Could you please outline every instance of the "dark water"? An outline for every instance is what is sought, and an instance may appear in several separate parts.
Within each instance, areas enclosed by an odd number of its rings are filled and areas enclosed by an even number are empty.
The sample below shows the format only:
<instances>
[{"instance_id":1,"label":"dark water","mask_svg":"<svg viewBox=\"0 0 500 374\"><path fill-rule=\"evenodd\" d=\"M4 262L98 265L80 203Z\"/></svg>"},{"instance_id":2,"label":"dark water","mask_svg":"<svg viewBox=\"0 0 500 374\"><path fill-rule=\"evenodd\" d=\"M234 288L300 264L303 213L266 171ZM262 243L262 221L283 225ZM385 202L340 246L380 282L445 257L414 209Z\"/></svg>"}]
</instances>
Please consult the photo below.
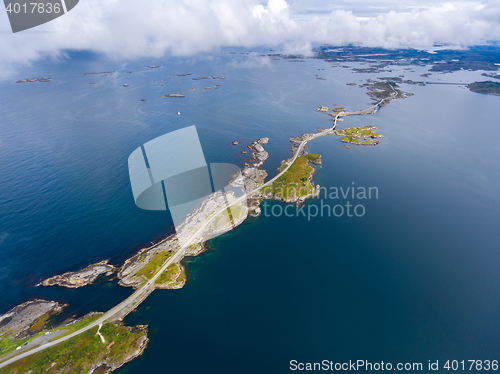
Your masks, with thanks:
<instances>
[{"instance_id":1,"label":"dark water","mask_svg":"<svg viewBox=\"0 0 500 374\"><path fill-rule=\"evenodd\" d=\"M217 372L227 373L288 372L290 359L309 363L326 359L339 362L362 359L374 362L427 362L431 360L498 359L500 295L498 209L500 205L499 98L475 94L457 85L402 86L416 96L393 102L373 116L349 117L341 126L375 125L387 137L380 146L344 149L336 136L323 137L310 143L311 151L323 154L323 167L318 169L314 179L324 187L378 187L378 199L348 201L365 206L364 217L262 217L248 220L234 231L210 241L211 251L187 263L191 280L181 291L155 291L125 323L149 325L151 342L144 355L122 368L119 373L167 372L174 373ZM169 214L137 210L128 182L127 157L137 146L161 134L193 124L197 125L207 161L243 163L248 156L240 153L250 141L263 136L270 137L267 169L272 176L281 160L289 156L289 137L330 125L329 117L313 111L320 105L340 104L350 109L362 109L370 101L362 88L346 86L347 82L360 82L375 75L353 73L321 61L294 62L267 61L238 54L222 53L214 56L121 64L81 53L62 63L44 62L23 75L0 84L0 210L0 296L2 312L33 296L69 301L68 313L82 314L90 310L106 310L132 291L106 284L75 290L33 287L42 278L106 258L117 264L143 245L172 232ZM479 80L480 71L433 75L428 79L454 82ZM14 80L49 75L52 83L14 84ZM227 79L194 81L189 77L176 77L181 73L223 76ZM388 75L417 79L427 69L417 66L415 74L402 70ZM182 91L198 86L183 99L157 99L161 95ZM112 77L82 76L81 73L116 70ZM326 200L323 204L345 204L347 200ZM219 90L202 91L205 86L223 85ZM321 201L309 201L304 207L320 205ZM150 64L162 65L162 69L147 69ZM229 145L234 139L243 142L240 146ZM154 82L165 79L163 87Z\"/></svg>"}]
</instances>

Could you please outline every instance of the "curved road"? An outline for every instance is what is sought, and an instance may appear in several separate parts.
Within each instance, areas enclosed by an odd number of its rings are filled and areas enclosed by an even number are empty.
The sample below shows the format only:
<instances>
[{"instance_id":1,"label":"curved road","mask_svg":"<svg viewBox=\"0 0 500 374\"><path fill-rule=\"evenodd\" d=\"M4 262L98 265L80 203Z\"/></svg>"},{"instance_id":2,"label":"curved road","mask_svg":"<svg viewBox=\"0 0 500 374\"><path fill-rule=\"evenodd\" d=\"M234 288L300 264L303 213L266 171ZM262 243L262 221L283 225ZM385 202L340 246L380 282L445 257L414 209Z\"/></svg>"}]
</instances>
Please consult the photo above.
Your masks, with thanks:
<instances>
[{"instance_id":1,"label":"curved road","mask_svg":"<svg viewBox=\"0 0 500 374\"><path fill-rule=\"evenodd\" d=\"M105 313L102 317L79 330L53 341L32 349L0 363L0 369L16 361L36 353L70 339L86 331L102 324L107 321L120 318L120 312L122 317L135 308L155 289L154 285L157 278L173 263L183 257L185 249L191 245L197 242L198 236L202 234L209 224L221 213L227 210L228 207L245 200L249 197L263 188L270 185L290 168L301 153L308 142L314 139L328 134L336 128L338 117L350 115L352 113L342 111L336 115L332 128L326 131L312 135L303 140L300 144L291 160L283 170L274 177L259 187L243 195L214 213L211 217L206 220L191 237L175 254L170 257L150 280L144 285L138 289L129 297ZM381 100L375 105L367 110L374 109L380 106L387 98ZM392 96L398 94L395 90Z\"/></svg>"}]
</instances>

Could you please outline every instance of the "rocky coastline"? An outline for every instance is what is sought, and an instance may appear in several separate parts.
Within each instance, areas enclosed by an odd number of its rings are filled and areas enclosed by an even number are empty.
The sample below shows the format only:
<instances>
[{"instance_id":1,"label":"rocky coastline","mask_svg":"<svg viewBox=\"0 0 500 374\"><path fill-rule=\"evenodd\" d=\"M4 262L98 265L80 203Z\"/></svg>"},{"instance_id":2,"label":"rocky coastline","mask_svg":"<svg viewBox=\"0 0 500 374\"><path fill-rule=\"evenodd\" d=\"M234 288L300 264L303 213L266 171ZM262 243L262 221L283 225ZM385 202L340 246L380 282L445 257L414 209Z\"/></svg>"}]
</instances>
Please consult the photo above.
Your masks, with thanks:
<instances>
[{"instance_id":1,"label":"rocky coastline","mask_svg":"<svg viewBox=\"0 0 500 374\"><path fill-rule=\"evenodd\" d=\"M265 179L268 175L266 171L261 168L263 164L269 157L269 153L262 146L268 144L269 138L261 138L256 141L254 141L247 146L252 152L252 158L246 163L245 163L241 173L243 178L244 188L247 193L257 188L264 183ZM260 203L266 198L260 193L249 197L247 200L247 204L250 216L257 217L261 214Z\"/></svg>"},{"instance_id":2,"label":"rocky coastline","mask_svg":"<svg viewBox=\"0 0 500 374\"><path fill-rule=\"evenodd\" d=\"M44 279L39 283L43 286L54 286L56 285L68 288L78 288L95 282L98 277L102 275L109 276L113 274L117 270L115 266L108 264L109 259L93 264L92 264L81 270L72 272L69 272Z\"/></svg>"},{"instance_id":3,"label":"rocky coastline","mask_svg":"<svg viewBox=\"0 0 500 374\"><path fill-rule=\"evenodd\" d=\"M211 214L223 204L230 204L236 197L230 192L224 195L216 193L202 203L198 209L192 213L178 229L179 233L168 237L156 244L142 249L128 259L119 268L109 264L107 260L90 265L79 271L68 272L42 280L40 284L44 286L60 286L70 288L78 288L96 282L100 276L116 275L119 285L136 289L144 285L170 257L180 249L180 241L184 240L182 232L192 232L192 228L197 227L207 214ZM37 324L46 329L48 316L61 312L65 306L56 302L36 299L22 304L0 316L0 337L6 332L15 339L33 336L32 326ZM148 343L146 326L127 327L116 323L106 323L107 329L112 329L119 336L123 334L129 336L135 334L132 340L128 339L124 354L117 356L97 354L89 361L85 361L86 372L96 374L110 373L143 353ZM267 172L261 168L270 155L262 146L268 144L269 138L262 138L252 142L247 146L252 153L252 157L230 183L234 186L242 186L246 192L253 191L264 184ZM259 191L249 198L247 203L238 208L239 203L231 207L231 218L220 219L218 223L211 223L201 235L207 239L223 232L227 232L243 222L249 214L257 217L260 213L260 202L268 198L281 199L277 196L263 193ZM159 276L155 283L155 289L175 289L182 288L186 282L185 268L180 261L187 256L197 256L206 249L203 242L188 246L181 258L170 264L166 271ZM78 319L71 319L54 328L64 331L72 331L97 319L102 313L91 313ZM90 331L69 340L65 346L68 354L82 349ZM303 162L321 165L320 155L311 155L303 151L300 158ZM54 374L63 373L62 356L52 361L50 369ZM32 356L33 363L52 353L52 347ZM286 199L280 200L287 202L300 202L315 194L292 200ZM105 348L109 353L113 350L112 341ZM308 183L312 180L314 168L308 166L313 170L308 177Z\"/></svg>"},{"instance_id":4,"label":"rocky coastline","mask_svg":"<svg viewBox=\"0 0 500 374\"><path fill-rule=\"evenodd\" d=\"M120 322L106 322L89 330L81 335L72 338L65 343L34 354L25 360L9 365L6 372L16 374L37 371L40 367L40 363L49 361L49 367L43 366L44 370L51 373L61 374L77 368L88 373L110 373L142 354L146 348L149 340L147 326L141 325L132 327L124 325ZM50 325L48 317L60 313L65 306L55 301L37 299L28 301L17 306L0 316L0 337L4 343L1 350L0 361L8 359L24 351L49 342L57 337L66 335L100 318L104 314L95 312L91 312L77 319L69 319L57 325ZM79 360L67 360L71 357L79 357ZM89 352L90 356L86 357L85 352Z\"/></svg>"},{"instance_id":5,"label":"rocky coastline","mask_svg":"<svg viewBox=\"0 0 500 374\"><path fill-rule=\"evenodd\" d=\"M4 338L4 335L8 335L14 338L19 339L25 338L37 331L43 329L49 317L56 314L60 313L66 305L53 301L48 301L40 299L36 299L27 301L17 306L0 316L0 337Z\"/></svg>"}]
</instances>

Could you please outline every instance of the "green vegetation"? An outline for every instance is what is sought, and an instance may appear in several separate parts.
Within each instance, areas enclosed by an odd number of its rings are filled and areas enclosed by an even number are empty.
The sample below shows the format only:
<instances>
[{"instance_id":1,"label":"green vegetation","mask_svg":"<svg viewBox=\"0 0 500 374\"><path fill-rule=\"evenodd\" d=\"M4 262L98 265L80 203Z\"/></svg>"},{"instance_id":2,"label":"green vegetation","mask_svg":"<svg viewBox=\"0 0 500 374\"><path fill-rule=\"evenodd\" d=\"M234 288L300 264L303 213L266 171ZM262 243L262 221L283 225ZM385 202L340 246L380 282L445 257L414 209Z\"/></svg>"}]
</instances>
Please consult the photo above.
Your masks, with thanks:
<instances>
[{"instance_id":1,"label":"green vegetation","mask_svg":"<svg viewBox=\"0 0 500 374\"><path fill-rule=\"evenodd\" d=\"M34 322L26 332L29 336L25 338L19 339L13 339L13 337L9 330L4 331L0 335L0 358L14 351L18 347L23 345L42 335L47 331L43 331L50 323L50 317L56 313L51 311L41 316L36 320ZM13 318L8 318L7 324L8 322Z\"/></svg>"},{"instance_id":2,"label":"green vegetation","mask_svg":"<svg viewBox=\"0 0 500 374\"><path fill-rule=\"evenodd\" d=\"M143 330L135 329L128 327L108 323L103 325L100 331L107 343L102 343L100 337L96 335L97 327L87 331L67 341L15 362L3 369L3 372L13 374L29 373L34 374L49 373L65 373L72 374L87 373L95 363L112 364L118 364L127 355L133 350L137 349L139 339L147 333ZM108 350L105 346L112 341L116 343Z\"/></svg>"},{"instance_id":3,"label":"green vegetation","mask_svg":"<svg viewBox=\"0 0 500 374\"><path fill-rule=\"evenodd\" d=\"M341 141L347 143L358 145L376 145L381 142L374 139L384 137L384 136L374 132L374 130L377 128L373 126L362 126L364 127L352 128L348 128L341 130L337 130L336 134L341 137Z\"/></svg>"},{"instance_id":4,"label":"green vegetation","mask_svg":"<svg viewBox=\"0 0 500 374\"><path fill-rule=\"evenodd\" d=\"M43 330L49 322L49 319L51 315L51 313L46 313L37 319L30 327L28 331L28 333L37 333Z\"/></svg>"},{"instance_id":5,"label":"green vegetation","mask_svg":"<svg viewBox=\"0 0 500 374\"><path fill-rule=\"evenodd\" d=\"M342 112L340 111L345 111L346 109L342 107L336 107L335 106L334 111Z\"/></svg>"},{"instance_id":6,"label":"green vegetation","mask_svg":"<svg viewBox=\"0 0 500 374\"><path fill-rule=\"evenodd\" d=\"M154 275L161 267L168 258L172 255L171 251L165 252L167 251L160 251L154 255L151 259L142 269L137 272L136 276L143 276L147 279L151 279Z\"/></svg>"},{"instance_id":7,"label":"green vegetation","mask_svg":"<svg viewBox=\"0 0 500 374\"><path fill-rule=\"evenodd\" d=\"M244 207L241 205L234 205L230 207L231 214L234 219L238 218L242 214Z\"/></svg>"},{"instance_id":8,"label":"green vegetation","mask_svg":"<svg viewBox=\"0 0 500 374\"><path fill-rule=\"evenodd\" d=\"M310 194L314 192L314 188L309 179L314 171L314 169L309 163L307 156L300 156L288 170L270 186L265 187L262 191L265 193L272 193L277 199L287 199L295 197L299 198ZM314 157L320 155L312 155Z\"/></svg>"},{"instance_id":9,"label":"green vegetation","mask_svg":"<svg viewBox=\"0 0 500 374\"><path fill-rule=\"evenodd\" d=\"M23 339L12 339L10 336L4 337L3 336L1 341L0 339L0 357L2 357L16 350L17 347L21 346L30 341L44 334L41 332L37 334Z\"/></svg>"},{"instance_id":10,"label":"green vegetation","mask_svg":"<svg viewBox=\"0 0 500 374\"><path fill-rule=\"evenodd\" d=\"M495 95L500 95L500 83L498 82L489 81L486 81L482 82L476 82L472 83L467 86L468 87L470 91L484 94Z\"/></svg>"},{"instance_id":11,"label":"green vegetation","mask_svg":"<svg viewBox=\"0 0 500 374\"><path fill-rule=\"evenodd\" d=\"M341 141L348 143L359 144L361 144L361 141L357 138L353 136L345 136L341 138Z\"/></svg>"},{"instance_id":12,"label":"green vegetation","mask_svg":"<svg viewBox=\"0 0 500 374\"><path fill-rule=\"evenodd\" d=\"M381 99L388 98L392 96L394 91L395 91L396 83L392 82L375 82L369 86L369 95L373 98Z\"/></svg>"},{"instance_id":13,"label":"green vegetation","mask_svg":"<svg viewBox=\"0 0 500 374\"><path fill-rule=\"evenodd\" d=\"M26 338L20 339L13 339L8 333L1 336L0 345L0 358L15 351L16 348L23 345L28 342L29 342L40 336L45 334L46 330L37 333ZM83 327L95 321L101 317L103 313L97 313L82 319L68 326L62 326L50 331L54 332L55 331L66 330L64 333L55 337L49 341L56 340L78 330ZM39 318L34 325L38 326L36 329L38 330L42 323L45 327L51 313L47 313ZM33 332L33 327L27 331Z\"/></svg>"},{"instance_id":14,"label":"green vegetation","mask_svg":"<svg viewBox=\"0 0 500 374\"><path fill-rule=\"evenodd\" d=\"M55 329L51 331L67 330L66 332L50 340L51 341L56 340L62 337L70 334L88 325L102 317L103 313L96 313L78 320L74 323L67 326L62 326Z\"/></svg>"},{"instance_id":15,"label":"green vegetation","mask_svg":"<svg viewBox=\"0 0 500 374\"><path fill-rule=\"evenodd\" d=\"M309 153L305 156L309 162L313 164L321 164L321 155L317 154L313 154Z\"/></svg>"},{"instance_id":16,"label":"green vegetation","mask_svg":"<svg viewBox=\"0 0 500 374\"><path fill-rule=\"evenodd\" d=\"M341 130L337 130L337 135L341 136L344 135L358 137L370 137L374 138L383 137L383 136L373 131L377 128L373 126L362 126L364 127L352 128L348 128Z\"/></svg>"},{"instance_id":17,"label":"green vegetation","mask_svg":"<svg viewBox=\"0 0 500 374\"><path fill-rule=\"evenodd\" d=\"M322 106L317 109L315 110L321 112L326 112L330 109L328 107Z\"/></svg>"},{"instance_id":18,"label":"green vegetation","mask_svg":"<svg viewBox=\"0 0 500 374\"><path fill-rule=\"evenodd\" d=\"M175 281L175 277L179 270L179 266L177 264L173 263L173 264L169 265L165 271L157 278L156 283L159 284L167 284L171 283Z\"/></svg>"},{"instance_id":19,"label":"green vegetation","mask_svg":"<svg viewBox=\"0 0 500 374\"><path fill-rule=\"evenodd\" d=\"M158 98L161 98L166 97L170 98L174 97L172 98L182 98L186 96L183 94L166 94L168 95L163 95Z\"/></svg>"}]
</instances>

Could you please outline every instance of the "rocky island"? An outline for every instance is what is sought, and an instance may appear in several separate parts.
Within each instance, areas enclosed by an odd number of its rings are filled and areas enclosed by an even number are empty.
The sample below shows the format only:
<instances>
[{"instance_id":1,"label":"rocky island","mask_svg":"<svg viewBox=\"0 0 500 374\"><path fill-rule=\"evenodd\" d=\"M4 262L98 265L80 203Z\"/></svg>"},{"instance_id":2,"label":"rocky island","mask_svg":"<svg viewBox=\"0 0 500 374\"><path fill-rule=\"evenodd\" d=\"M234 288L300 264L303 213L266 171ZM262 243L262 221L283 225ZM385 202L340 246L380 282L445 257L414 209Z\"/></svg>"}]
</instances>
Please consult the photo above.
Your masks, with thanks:
<instances>
[{"instance_id":1,"label":"rocky island","mask_svg":"<svg viewBox=\"0 0 500 374\"><path fill-rule=\"evenodd\" d=\"M374 139L386 137L373 131L377 128L373 126L364 126L356 128L348 128L341 130L335 130L336 135L341 136L341 142L348 143L356 145L377 145L382 142Z\"/></svg>"},{"instance_id":2,"label":"rocky island","mask_svg":"<svg viewBox=\"0 0 500 374\"><path fill-rule=\"evenodd\" d=\"M48 77L45 77L41 78L33 78L22 80L17 81L16 83L24 83L41 82L50 82L52 78Z\"/></svg>"},{"instance_id":3,"label":"rocky island","mask_svg":"<svg viewBox=\"0 0 500 374\"><path fill-rule=\"evenodd\" d=\"M163 95L158 98L162 98L165 97L174 98L182 98L186 96L183 94L166 94L168 95Z\"/></svg>"},{"instance_id":4,"label":"rocky island","mask_svg":"<svg viewBox=\"0 0 500 374\"><path fill-rule=\"evenodd\" d=\"M179 242L175 235L171 235L159 243L147 248L142 249L135 255L127 260L119 270L117 275L121 286L138 288L148 281L157 271L161 266L173 253L179 249ZM184 269L178 262L170 268L160 277L161 281L157 282L156 288L181 288L185 282L185 276ZM203 245L198 244L189 249L194 254L201 253L204 249Z\"/></svg>"},{"instance_id":5,"label":"rocky island","mask_svg":"<svg viewBox=\"0 0 500 374\"><path fill-rule=\"evenodd\" d=\"M78 288L94 282L101 275L109 276L117 270L113 265L109 265L107 260L94 264L90 265L80 271L70 272L48 278L39 283L44 286L52 286L56 285L71 288Z\"/></svg>"}]
</instances>

